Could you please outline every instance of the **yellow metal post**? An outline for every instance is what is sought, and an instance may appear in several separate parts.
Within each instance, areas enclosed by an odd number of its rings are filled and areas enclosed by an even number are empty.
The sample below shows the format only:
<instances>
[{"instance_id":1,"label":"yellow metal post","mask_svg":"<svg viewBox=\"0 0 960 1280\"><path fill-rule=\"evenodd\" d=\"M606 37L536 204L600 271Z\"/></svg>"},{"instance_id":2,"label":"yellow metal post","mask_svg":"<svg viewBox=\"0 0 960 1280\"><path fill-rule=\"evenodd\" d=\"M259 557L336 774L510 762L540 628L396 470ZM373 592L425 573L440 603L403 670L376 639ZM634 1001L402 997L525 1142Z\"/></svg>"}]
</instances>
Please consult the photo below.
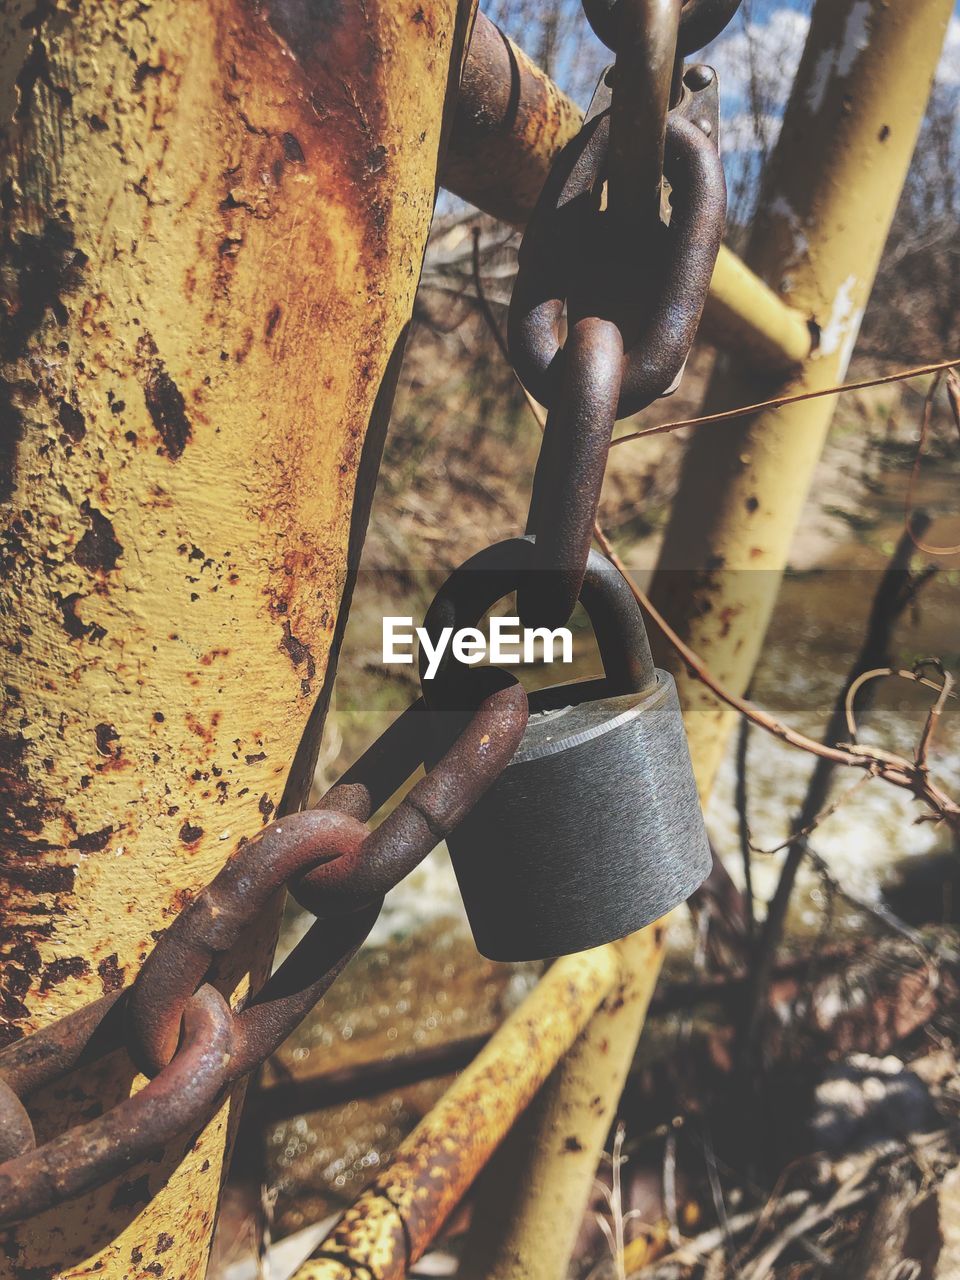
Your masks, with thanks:
<instances>
[{"instance_id":1,"label":"yellow metal post","mask_svg":"<svg viewBox=\"0 0 960 1280\"><path fill-rule=\"evenodd\" d=\"M333 7L237 0L8 0L0 13L0 592L0 673L5 697L0 737L0 910L4 1036L12 1040L131 980L156 936L243 839L304 793L341 627L349 548L358 549L433 207L438 160L471 12L467 0L376 0ZM4 1234L0 1274L200 1277L206 1267L232 1102L209 1123L112 1185ZM137 1087L127 1058L116 1055L35 1105L41 1140ZM236 970L259 983L271 959L276 916L251 933Z\"/></svg>"},{"instance_id":2,"label":"yellow metal post","mask_svg":"<svg viewBox=\"0 0 960 1280\"><path fill-rule=\"evenodd\" d=\"M608 946L558 961L391 1158L387 1167L360 1197L296 1275L295 1280L351 1280L359 1271L382 1280L400 1280L418 1258L557 1062L561 1060L600 1003L618 984L617 956Z\"/></svg>"},{"instance_id":3,"label":"yellow metal post","mask_svg":"<svg viewBox=\"0 0 960 1280\"><path fill-rule=\"evenodd\" d=\"M951 0L917 0L907 5L878 0L819 0L762 196L745 263L785 301L816 322L818 347L794 377L776 385L776 394L817 390L843 380L913 150L953 5ZM743 694L756 664L807 491L835 408L834 398L789 406L695 435L689 445L653 588L654 601L727 689ZM680 688L699 784L709 791L733 718L664 650ZM733 366L717 375L708 393L705 412L755 399L757 383Z\"/></svg>"},{"instance_id":4,"label":"yellow metal post","mask_svg":"<svg viewBox=\"0 0 960 1280\"><path fill-rule=\"evenodd\" d=\"M460 1271L461 1280L481 1280L485 1277L563 1277L578 1234L603 1150L658 978L662 960L665 926L663 921L605 949L617 962L618 981L578 1040L562 1060L482 1177L469 1238Z\"/></svg>"}]
</instances>

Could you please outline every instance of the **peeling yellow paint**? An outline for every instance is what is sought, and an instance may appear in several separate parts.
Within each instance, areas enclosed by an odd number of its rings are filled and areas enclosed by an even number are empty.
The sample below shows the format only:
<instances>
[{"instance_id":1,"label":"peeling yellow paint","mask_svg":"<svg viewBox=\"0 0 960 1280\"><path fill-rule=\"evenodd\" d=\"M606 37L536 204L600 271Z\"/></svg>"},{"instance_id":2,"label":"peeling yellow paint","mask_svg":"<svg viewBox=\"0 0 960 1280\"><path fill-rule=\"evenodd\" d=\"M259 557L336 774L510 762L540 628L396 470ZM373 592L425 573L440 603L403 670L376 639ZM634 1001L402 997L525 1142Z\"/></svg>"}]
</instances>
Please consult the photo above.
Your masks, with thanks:
<instances>
[{"instance_id":1,"label":"peeling yellow paint","mask_svg":"<svg viewBox=\"0 0 960 1280\"><path fill-rule=\"evenodd\" d=\"M7 1037L22 1034L133 978L154 937L246 838L302 793L311 751L290 771L323 690L344 588L351 532L362 533L377 445L430 226L448 89L456 80L470 5L456 0L365 4L317 16L302 6L227 0L48 0L11 0L0 15L0 205L1 209L0 558L3 566L0 653L5 699L0 741L0 861ZM230 1104L188 1149L6 1236L7 1267L79 1274L200 1276L206 1266ZM37 1108L41 1131L56 1130L94 1098L121 1097L135 1085L125 1058L53 1092ZM238 986L261 979L272 948L276 920L264 920L235 961ZM384 383L361 492L354 509L367 426Z\"/></svg>"}]
</instances>

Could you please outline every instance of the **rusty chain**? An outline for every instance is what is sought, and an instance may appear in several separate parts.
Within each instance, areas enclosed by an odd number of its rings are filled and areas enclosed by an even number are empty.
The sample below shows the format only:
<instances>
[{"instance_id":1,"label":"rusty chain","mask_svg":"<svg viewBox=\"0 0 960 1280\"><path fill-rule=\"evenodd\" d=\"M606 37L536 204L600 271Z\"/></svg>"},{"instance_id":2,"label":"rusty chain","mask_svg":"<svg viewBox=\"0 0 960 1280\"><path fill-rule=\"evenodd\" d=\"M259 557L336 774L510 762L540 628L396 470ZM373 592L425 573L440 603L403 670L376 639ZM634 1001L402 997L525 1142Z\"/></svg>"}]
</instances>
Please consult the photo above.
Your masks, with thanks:
<instances>
[{"instance_id":1,"label":"rusty chain","mask_svg":"<svg viewBox=\"0 0 960 1280\"><path fill-rule=\"evenodd\" d=\"M0 1061L0 1228L12 1225L101 1185L204 1121L232 1083L260 1066L308 1013L361 945L377 917L382 900L460 822L508 764L524 733L529 709L523 687L504 671L472 670L438 732L435 712L429 730L422 698L404 712L313 809L277 820L240 848L161 936L131 987L98 1000L6 1048ZM738 8L735 0L582 0L595 32L616 52L616 65L605 73L581 132L558 156L524 237L509 324L509 344L519 378L550 411L528 515L532 568L517 590L520 617L536 625L565 623L580 593L613 423L674 389L695 334L723 230L726 192L716 146L716 82L708 67L683 68L683 57L717 36ZM147 1078L143 1087L114 1106L38 1146L25 1102L72 1071L123 1048ZM257 994L231 1008L230 953L262 911L286 889L318 920ZM367 825L424 760L438 760L377 827ZM561 346L561 322L566 308L569 333ZM609 176L609 210L600 195Z\"/></svg>"},{"instance_id":2,"label":"rusty chain","mask_svg":"<svg viewBox=\"0 0 960 1280\"><path fill-rule=\"evenodd\" d=\"M529 393L549 410L526 527L537 538L537 570L518 596L518 613L525 624L555 627L567 621L577 600L592 534L614 421L637 412L676 388L701 317L725 225L726 187L718 150L717 80L711 69L697 64L684 70L683 57L703 35L713 39L738 6L729 0L631 0L585 0L586 15L617 56L601 79L580 133L558 155L525 232L508 320L508 343L516 373ZM637 149L637 120L652 121L653 128L640 135L645 147ZM567 325L566 344L560 341L564 313Z\"/></svg>"},{"instance_id":3,"label":"rusty chain","mask_svg":"<svg viewBox=\"0 0 960 1280\"><path fill-rule=\"evenodd\" d=\"M229 1085L264 1062L310 1010L360 946L375 921L384 894L408 874L459 821L504 768L520 742L527 720L527 694L514 678L488 670L473 687L470 706L451 714L446 752L373 832L365 823L398 790L430 749L421 700L406 711L312 810L278 820L239 849L210 884L184 909L148 956L134 984L120 996L109 996L10 1046L0 1056L0 1120L5 1161L0 1167L0 1226L7 1226L102 1184L202 1120ZM144 1088L109 1111L38 1147L22 1101L43 1086L123 1045L150 1080ZM218 967L271 898L286 887L318 917L317 923L255 996L234 1012L218 987Z\"/></svg>"}]
</instances>

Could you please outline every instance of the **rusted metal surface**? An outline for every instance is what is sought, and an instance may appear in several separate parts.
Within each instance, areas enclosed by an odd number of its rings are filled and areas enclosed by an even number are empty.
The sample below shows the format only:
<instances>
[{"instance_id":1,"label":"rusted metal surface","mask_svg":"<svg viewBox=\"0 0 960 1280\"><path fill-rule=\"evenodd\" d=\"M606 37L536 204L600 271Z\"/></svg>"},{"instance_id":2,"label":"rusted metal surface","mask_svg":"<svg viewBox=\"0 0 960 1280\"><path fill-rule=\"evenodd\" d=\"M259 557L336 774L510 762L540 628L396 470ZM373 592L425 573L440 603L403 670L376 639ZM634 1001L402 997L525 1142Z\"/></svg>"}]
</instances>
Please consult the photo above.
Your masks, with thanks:
<instances>
[{"instance_id":1,"label":"rusted metal surface","mask_svg":"<svg viewBox=\"0 0 960 1280\"><path fill-rule=\"evenodd\" d=\"M583 115L579 108L506 36L482 13L478 12L469 48L443 171L444 185L491 214L513 224L524 224L538 196L556 151L578 130Z\"/></svg>"},{"instance_id":2,"label":"rusted metal surface","mask_svg":"<svg viewBox=\"0 0 960 1280\"><path fill-rule=\"evenodd\" d=\"M365 824L378 800L387 799L425 755L422 714L414 708L352 770L348 784L332 788L322 808L286 817L243 846L165 932L123 998L106 997L0 1053L0 1115L11 1126L4 1139L7 1162L0 1165L0 1227L8 1226L97 1187L190 1127L201 1126L213 1101L238 1079L262 1064L305 1016L356 951L378 916L383 896L453 828L510 761L527 722L527 696L519 683L507 676L478 705L439 761L373 833ZM95 1048L104 1054L132 1040L132 1054L152 1079L149 1084L89 1123L73 1126L38 1148L22 1102L29 1093L60 1078ZM210 982L224 979L218 969L280 890L293 884L322 918L253 998L235 1014ZM480 676L478 689L492 682Z\"/></svg>"},{"instance_id":3,"label":"rusted metal surface","mask_svg":"<svg viewBox=\"0 0 960 1280\"><path fill-rule=\"evenodd\" d=\"M690 347L699 322L723 232L727 192L715 142L679 113L670 116L664 169L673 189L671 226L654 226L639 211L631 242L612 236L603 212L591 203L605 167L609 128L605 97L594 98L598 113L557 162L526 229L510 313L509 335L511 354L519 377L538 401L549 408L556 397L563 309L568 302L574 320L585 314L599 314L616 322L624 333L622 387L617 409L618 418L640 411L670 387Z\"/></svg>"},{"instance_id":4,"label":"rusted metal surface","mask_svg":"<svg viewBox=\"0 0 960 1280\"><path fill-rule=\"evenodd\" d=\"M663 170L672 187L670 226L663 225L653 187L644 206L614 213L600 208L600 189L608 168L612 124L611 89L603 76L583 128L557 158L524 235L509 316L508 341L518 378L549 411L527 529L537 535L536 574L518 596L518 611L526 625L562 626L575 605L591 539L614 419L640 411L676 384L698 327L724 228L726 188L716 140L698 125L713 121L714 106L697 111L695 99L716 96L716 80L692 67L683 83L681 101L667 119ZM571 326L571 340L561 347L561 329L565 314Z\"/></svg>"},{"instance_id":5,"label":"rusted metal surface","mask_svg":"<svg viewBox=\"0 0 960 1280\"><path fill-rule=\"evenodd\" d=\"M301 1L185 0L180 5L12 0L0 8L0 420L0 674L6 693L0 736L0 920L4 967L0 1015L7 1041L36 1031L92 1000L130 984L158 934L238 847L304 794L342 630L348 553L355 564L434 200L436 177L471 11L467 0L421 0L318 7ZM231 1093L211 1121L120 1180L3 1236L0 1274L202 1275L238 1093ZM112 1054L34 1095L29 1105L39 1133L59 1132L142 1085L124 1054ZM268 971L279 903L274 902L223 967L239 1001Z\"/></svg>"},{"instance_id":6,"label":"rusted metal surface","mask_svg":"<svg viewBox=\"0 0 960 1280\"><path fill-rule=\"evenodd\" d=\"M15 1042L0 1053L0 1078L21 1097L26 1097L66 1074L92 1053L101 1054L119 1047L122 1035L115 1007L121 994L118 990L76 1010L32 1035Z\"/></svg>"},{"instance_id":7,"label":"rusted metal surface","mask_svg":"<svg viewBox=\"0 0 960 1280\"><path fill-rule=\"evenodd\" d=\"M233 1018L223 996L207 985L190 998L184 1010L182 1043L172 1060L159 1077L100 1116L0 1165L0 1227L7 1227L103 1185L133 1165L161 1151L165 1143L205 1120L211 1106L228 1082L233 1044Z\"/></svg>"},{"instance_id":8,"label":"rusted metal surface","mask_svg":"<svg viewBox=\"0 0 960 1280\"><path fill-rule=\"evenodd\" d=\"M617 980L617 961L610 947L559 960L392 1157L389 1165L346 1213L312 1258L299 1269L295 1280L348 1280L360 1273L373 1275L379 1280L399 1280L420 1256L487 1160Z\"/></svg>"},{"instance_id":9,"label":"rusted metal surface","mask_svg":"<svg viewBox=\"0 0 960 1280\"><path fill-rule=\"evenodd\" d=\"M295 887L295 892L311 910L329 914L358 909L373 897L377 899L414 869L432 848L452 831L507 765L522 738L528 715L527 695L515 678L492 668L472 673L477 676L466 704L461 704L444 726L443 742L449 744L439 760L383 820L355 852L318 868ZM336 792L331 795L332 804L338 803Z\"/></svg>"},{"instance_id":10,"label":"rusted metal surface","mask_svg":"<svg viewBox=\"0 0 960 1280\"><path fill-rule=\"evenodd\" d=\"M487 696L441 759L372 833L367 828L380 778L364 783L368 763L375 770L384 758L379 742L352 770L350 784L335 786L317 809L283 819L240 849L201 895L180 915L145 961L130 997L129 1025L145 1069L155 1074L172 1058L184 1005L220 955L227 954L278 890L287 885L320 920L257 995L237 1016L234 1074L244 1074L263 1062L312 1008L372 927L385 893L413 870L456 824L508 764L522 736L527 720L527 697L522 687L514 681ZM388 799L424 757L423 741L414 754L390 759L392 787L379 799Z\"/></svg>"},{"instance_id":11,"label":"rusted metal surface","mask_svg":"<svg viewBox=\"0 0 960 1280\"><path fill-rule=\"evenodd\" d=\"M536 535L536 556L541 572L525 575L518 596L518 614L532 625L562 625L566 621L579 594L583 567L587 563L621 388L624 341L619 327L609 320L587 315L573 323L567 333L553 407L548 415L534 477L526 532Z\"/></svg>"},{"instance_id":12,"label":"rusted metal surface","mask_svg":"<svg viewBox=\"0 0 960 1280\"><path fill-rule=\"evenodd\" d=\"M682 58L678 54L681 0L620 0L616 41L610 47L617 53L613 71L607 167L608 183L608 206L615 219L649 220L651 228L660 216L664 181L664 152L669 108L674 104L675 79L682 70Z\"/></svg>"}]
</instances>

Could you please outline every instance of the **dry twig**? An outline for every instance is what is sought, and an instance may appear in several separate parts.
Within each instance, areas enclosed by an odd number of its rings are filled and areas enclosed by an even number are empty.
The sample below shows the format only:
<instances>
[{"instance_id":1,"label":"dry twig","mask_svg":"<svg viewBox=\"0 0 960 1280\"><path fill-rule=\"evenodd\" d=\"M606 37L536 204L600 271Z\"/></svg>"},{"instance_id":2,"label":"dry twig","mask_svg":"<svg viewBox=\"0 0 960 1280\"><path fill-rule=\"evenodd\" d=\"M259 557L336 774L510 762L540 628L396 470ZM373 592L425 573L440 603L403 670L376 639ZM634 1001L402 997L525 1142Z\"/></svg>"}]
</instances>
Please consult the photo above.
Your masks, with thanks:
<instances>
[{"instance_id":1,"label":"dry twig","mask_svg":"<svg viewBox=\"0 0 960 1280\"><path fill-rule=\"evenodd\" d=\"M926 375L943 373L960 365L960 359L953 359L929 364L847 384L837 384L827 388L773 398L753 404L684 420L680 420L644 428L619 437L612 442L614 446L650 436L674 432L681 429L738 419L768 409L774 409L805 401L907 380Z\"/></svg>"}]
</instances>

